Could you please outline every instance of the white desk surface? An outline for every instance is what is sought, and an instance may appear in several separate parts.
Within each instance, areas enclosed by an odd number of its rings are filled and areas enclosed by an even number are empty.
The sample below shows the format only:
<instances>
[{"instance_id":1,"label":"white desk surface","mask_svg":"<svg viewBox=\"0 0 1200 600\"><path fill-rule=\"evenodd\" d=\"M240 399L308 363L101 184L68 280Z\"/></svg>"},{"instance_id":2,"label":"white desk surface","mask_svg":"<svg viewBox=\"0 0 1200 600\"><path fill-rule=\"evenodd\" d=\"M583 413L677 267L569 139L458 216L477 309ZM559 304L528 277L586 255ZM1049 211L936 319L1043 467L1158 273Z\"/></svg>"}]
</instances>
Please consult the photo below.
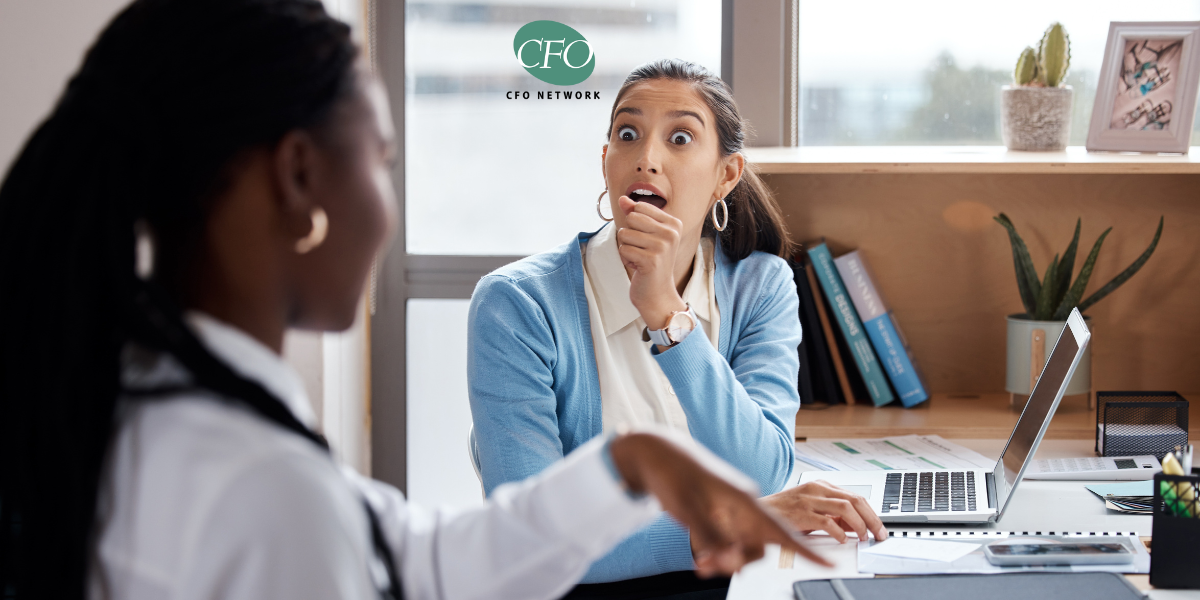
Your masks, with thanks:
<instances>
[{"instance_id":1,"label":"white desk surface","mask_svg":"<svg viewBox=\"0 0 1200 600\"><path fill-rule=\"evenodd\" d=\"M986 525L938 526L911 524L889 526L889 532L907 529L933 530L952 529L996 529L1004 531L1110 531L1135 532L1143 537L1151 535L1151 517L1121 514L1105 509L1103 503L1083 486L1091 482L1077 481L1037 481L1025 480L1020 483L1008 509L999 522ZM857 554L853 543L839 545L830 538L816 539L818 549L838 565L833 571L807 564L797 557L794 570L779 569L779 555L777 546L761 560L748 566L734 580L727 598L731 600L790 600L794 598L790 584L796 580L854 576L857 571ZM1092 440L1044 440L1035 458L1056 458L1094 456ZM1005 440L953 439L952 441L990 457L998 457ZM1149 596L1152 600L1200 599L1200 591L1150 590ZM797 484L801 472L817 469L804 463L797 463L791 484Z\"/></svg>"}]
</instances>

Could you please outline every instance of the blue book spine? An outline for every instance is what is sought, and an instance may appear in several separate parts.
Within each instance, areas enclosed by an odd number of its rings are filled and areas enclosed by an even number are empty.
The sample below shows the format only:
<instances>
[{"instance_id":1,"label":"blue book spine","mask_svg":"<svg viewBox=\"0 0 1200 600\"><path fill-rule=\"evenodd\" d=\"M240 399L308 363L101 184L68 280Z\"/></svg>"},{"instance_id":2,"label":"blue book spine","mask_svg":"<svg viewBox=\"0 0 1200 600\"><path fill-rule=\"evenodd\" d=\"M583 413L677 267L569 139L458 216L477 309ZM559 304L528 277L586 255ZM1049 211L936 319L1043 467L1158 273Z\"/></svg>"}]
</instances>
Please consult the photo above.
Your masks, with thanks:
<instances>
[{"instance_id":1,"label":"blue book spine","mask_svg":"<svg viewBox=\"0 0 1200 600\"><path fill-rule=\"evenodd\" d=\"M916 366L907 343L895 320L878 291L873 279L857 251L853 251L837 258L834 262L848 290L848 294L863 322L864 327L904 407L911 407L928 399L928 390Z\"/></svg>"},{"instance_id":2,"label":"blue book spine","mask_svg":"<svg viewBox=\"0 0 1200 600\"><path fill-rule=\"evenodd\" d=\"M878 406L890 403L895 399L889 387L861 322L836 270L832 256L825 244L821 244L808 251L823 292L828 299L833 310L840 329L845 337L861 376L874 404Z\"/></svg>"}]
</instances>

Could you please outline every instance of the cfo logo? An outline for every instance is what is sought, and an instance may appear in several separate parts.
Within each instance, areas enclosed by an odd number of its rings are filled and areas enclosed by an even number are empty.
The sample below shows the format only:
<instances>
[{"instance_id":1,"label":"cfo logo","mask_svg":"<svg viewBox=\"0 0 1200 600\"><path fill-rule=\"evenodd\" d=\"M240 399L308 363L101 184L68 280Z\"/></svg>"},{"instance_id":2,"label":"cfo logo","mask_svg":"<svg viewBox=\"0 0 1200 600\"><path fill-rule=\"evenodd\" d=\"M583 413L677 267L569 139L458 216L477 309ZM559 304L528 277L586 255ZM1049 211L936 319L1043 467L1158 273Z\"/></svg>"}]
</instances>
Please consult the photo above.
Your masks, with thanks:
<instances>
[{"instance_id":1,"label":"cfo logo","mask_svg":"<svg viewBox=\"0 0 1200 600\"><path fill-rule=\"evenodd\" d=\"M595 57L589 42L571 27L554 21L542 20L528 23L519 29L514 39L513 46L517 60L528 72L540 80L554 85L569 86L584 82L592 73L595 66Z\"/></svg>"}]
</instances>

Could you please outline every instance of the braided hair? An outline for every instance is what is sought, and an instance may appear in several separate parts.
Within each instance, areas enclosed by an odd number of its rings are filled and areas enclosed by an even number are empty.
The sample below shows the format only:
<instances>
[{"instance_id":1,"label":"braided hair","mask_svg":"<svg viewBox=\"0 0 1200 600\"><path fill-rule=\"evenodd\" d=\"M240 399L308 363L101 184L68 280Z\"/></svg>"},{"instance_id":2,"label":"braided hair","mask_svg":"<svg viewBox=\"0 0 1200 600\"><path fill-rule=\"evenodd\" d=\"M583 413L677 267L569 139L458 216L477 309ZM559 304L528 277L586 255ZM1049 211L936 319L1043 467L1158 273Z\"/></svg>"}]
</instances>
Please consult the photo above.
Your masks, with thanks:
<instances>
[{"instance_id":1,"label":"braided hair","mask_svg":"<svg viewBox=\"0 0 1200 600\"><path fill-rule=\"evenodd\" d=\"M348 27L326 14L319 0L136 0L116 16L92 46L50 115L30 137L0 187L0 590L7 597L83 597L92 550L102 463L115 430L115 405L121 391L119 352L131 342L172 354L190 371L197 385L249 406L264 417L322 444L321 439L296 421L280 402L256 383L242 378L204 348L182 321L179 293L198 248L211 202L228 184L228 173L241 151L276 144L289 130L318 128L327 122L336 103L353 92L357 52ZM154 280L144 281L135 275L136 227L148 225L156 239Z\"/></svg>"}]
</instances>

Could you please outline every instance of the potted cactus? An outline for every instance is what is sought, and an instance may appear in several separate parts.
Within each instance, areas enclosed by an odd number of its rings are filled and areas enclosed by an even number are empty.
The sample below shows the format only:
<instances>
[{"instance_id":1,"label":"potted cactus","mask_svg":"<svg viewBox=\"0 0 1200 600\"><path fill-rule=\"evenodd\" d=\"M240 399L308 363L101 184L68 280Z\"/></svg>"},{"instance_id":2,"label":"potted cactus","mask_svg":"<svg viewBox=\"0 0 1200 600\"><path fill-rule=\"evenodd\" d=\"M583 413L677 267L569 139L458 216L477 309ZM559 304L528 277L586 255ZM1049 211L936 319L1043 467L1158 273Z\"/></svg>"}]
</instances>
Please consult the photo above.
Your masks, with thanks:
<instances>
[{"instance_id":1,"label":"potted cactus","mask_svg":"<svg viewBox=\"0 0 1200 600\"><path fill-rule=\"evenodd\" d=\"M1014 86L1003 86L1001 103L1002 137L1009 150L1029 151L1059 151L1065 149L1069 138L1073 92L1064 82L1070 63L1070 39L1064 27L1057 21L1048 27L1035 50L1027 46L1021 53L1014 71Z\"/></svg>"},{"instance_id":2,"label":"potted cactus","mask_svg":"<svg viewBox=\"0 0 1200 600\"><path fill-rule=\"evenodd\" d=\"M1161 236L1163 225L1162 217L1151 244L1130 266L1088 297L1083 297L1102 244L1112 228L1105 230L1096 241L1072 283L1073 270L1080 234L1081 220L1077 220L1073 239L1063 254L1054 256L1040 281L1025 243L1008 217L1003 213L993 218L1007 230L1011 244L1018 288L1026 313L1008 315L1006 390L1015 395L1028 395L1065 323L1070 311L1076 307L1083 312L1127 281L1144 265L1153 253ZM1091 349L1089 345L1067 388L1066 394L1082 394L1090 391L1090 366Z\"/></svg>"}]
</instances>

